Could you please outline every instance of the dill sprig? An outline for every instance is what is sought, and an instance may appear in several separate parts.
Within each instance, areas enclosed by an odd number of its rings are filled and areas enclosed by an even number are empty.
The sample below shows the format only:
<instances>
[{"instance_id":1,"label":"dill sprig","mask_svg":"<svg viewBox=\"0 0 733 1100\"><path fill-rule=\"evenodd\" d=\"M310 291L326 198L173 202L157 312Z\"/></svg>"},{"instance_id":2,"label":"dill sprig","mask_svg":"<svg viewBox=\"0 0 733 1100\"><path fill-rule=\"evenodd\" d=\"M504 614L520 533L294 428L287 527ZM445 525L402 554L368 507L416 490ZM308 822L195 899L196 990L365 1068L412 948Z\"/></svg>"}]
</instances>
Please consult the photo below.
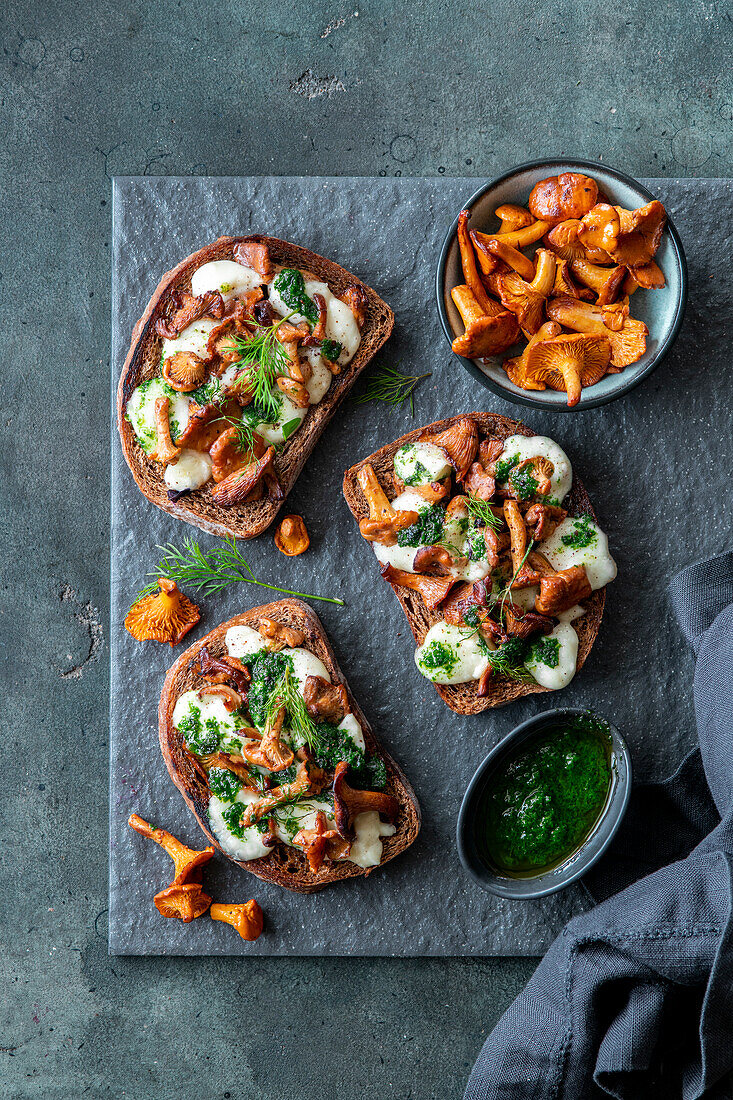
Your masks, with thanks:
<instances>
[{"instance_id":1,"label":"dill sprig","mask_svg":"<svg viewBox=\"0 0 733 1100\"><path fill-rule=\"evenodd\" d=\"M524 655L521 651L522 647L513 645L519 639L508 639L510 640L486 655L490 666L494 674L523 682L532 681L533 677L520 661Z\"/></svg>"},{"instance_id":2,"label":"dill sprig","mask_svg":"<svg viewBox=\"0 0 733 1100\"><path fill-rule=\"evenodd\" d=\"M286 668L268 696L265 710L268 722L275 715L281 705L285 706L287 714L286 722L291 731L314 753L324 750L325 744L316 724L306 709L304 700L290 668Z\"/></svg>"},{"instance_id":3,"label":"dill sprig","mask_svg":"<svg viewBox=\"0 0 733 1100\"><path fill-rule=\"evenodd\" d=\"M284 345L278 340L277 331L292 313L270 325L261 328L253 335L236 335L232 337L233 343L224 350L236 352L239 357L235 365L243 370L241 379L235 382L232 388L246 387L252 394L252 402L263 414L262 419L268 423L277 421L281 406L281 398L275 386L276 378L288 372L290 360Z\"/></svg>"},{"instance_id":4,"label":"dill sprig","mask_svg":"<svg viewBox=\"0 0 733 1100\"><path fill-rule=\"evenodd\" d=\"M236 429L236 447L239 452L244 455L250 452L253 448L255 433L255 423L253 419L246 416L243 416L238 420L230 416L226 415L218 418L219 421L225 422Z\"/></svg>"},{"instance_id":5,"label":"dill sprig","mask_svg":"<svg viewBox=\"0 0 733 1100\"><path fill-rule=\"evenodd\" d=\"M205 596L216 594L234 583L244 582L292 596L344 606L344 601L337 598L324 597L290 590L257 579L246 561L239 551L234 538L227 537L223 544L205 552L193 538L187 537L180 548L171 543L155 546L164 555L153 569L145 574L155 578L164 576L183 586L188 586ZM135 598L133 605L146 596L158 590L157 582L153 581L142 589Z\"/></svg>"},{"instance_id":6,"label":"dill sprig","mask_svg":"<svg viewBox=\"0 0 733 1100\"><path fill-rule=\"evenodd\" d=\"M355 398L355 404L361 404L376 400L383 402L391 406L398 406L409 400L411 415L414 415L414 390L420 380L431 376L431 372L415 376L409 375L402 372L395 367L387 366L379 366L368 379L364 393Z\"/></svg>"},{"instance_id":7,"label":"dill sprig","mask_svg":"<svg viewBox=\"0 0 733 1100\"><path fill-rule=\"evenodd\" d=\"M513 605L512 592L513 586L534 545L534 540L530 540L524 555L520 563L508 584L501 589L492 599L491 611L499 604L500 606L498 618L501 622L504 614L504 607L508 598Z\"/></svg>"},{"instance_id":8,"label":"dill sprig","mask_svg":"<svg viewBox=\"0 0 733 1100\"><path fill-rule=\"evenodd\" d=\"M489 503L485 501L468 494L467 497L467 507L469 514L479 521L485 526L497 532L501 529L503 521L494 514Z\"/></svg>"}]
</instances>

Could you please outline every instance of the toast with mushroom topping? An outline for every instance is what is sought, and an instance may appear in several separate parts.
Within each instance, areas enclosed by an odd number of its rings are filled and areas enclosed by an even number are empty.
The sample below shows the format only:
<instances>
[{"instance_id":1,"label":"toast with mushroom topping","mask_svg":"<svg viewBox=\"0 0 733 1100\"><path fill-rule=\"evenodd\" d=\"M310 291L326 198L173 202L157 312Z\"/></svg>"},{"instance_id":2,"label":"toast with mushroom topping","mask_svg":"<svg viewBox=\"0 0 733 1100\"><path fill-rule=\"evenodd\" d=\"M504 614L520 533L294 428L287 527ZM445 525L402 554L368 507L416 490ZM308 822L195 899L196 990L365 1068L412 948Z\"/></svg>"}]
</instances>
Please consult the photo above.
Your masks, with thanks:
<instances>
[{"instance_id":1,"label":"toast with mushroom topping","mask_svg":"<svg viewBox=\"0 0 733 1100\"><path fill-rule=\"evenodd\" d=\"M319 618L298 599L285 599L253 609L226 622L192 645L168 671L159 705L159 735L162 752L171 777L208 838L231 860L264 880L301 893L313 893L332 883L367 874L411 846L420 829L420 808L410 784L392 757L382 748L348 688Z\"/></svg>"},{"instance_id":2,"label":"toast with mushroom topping","mask_svg":"<svg viewBox=\"0 0 733 1100\"><path fill-rule=\"evenodd\" d=\"M223 237L192 254L163 276L135 329L117 389L118 426L125 458L143 495L165 511L212 534L251 539L271 525L324 428L359 375L391 334L395 316L376 292L334 262L296 245L264 235Z\"/></svg>"},{"instance_id":3,"label":"toast with mushroom topping","mask_svg":"<svg viewBox=\"0 0 733 1100\"><path fill-rule=\"evenodd\" d=\"M439 421L405 435L347 470L343 484L344 496L365 540L371 544L385 579L397 594L418 646L415 657L418 670L433 683L448 706L459 713L475 714L530 693L563 688L585 661L598 634L605 602L605 586L617 572L583 484L574 476L567 456L553 440L533 434L525 425L492 413L470 413Z\"/></svg>"}]
</instances>

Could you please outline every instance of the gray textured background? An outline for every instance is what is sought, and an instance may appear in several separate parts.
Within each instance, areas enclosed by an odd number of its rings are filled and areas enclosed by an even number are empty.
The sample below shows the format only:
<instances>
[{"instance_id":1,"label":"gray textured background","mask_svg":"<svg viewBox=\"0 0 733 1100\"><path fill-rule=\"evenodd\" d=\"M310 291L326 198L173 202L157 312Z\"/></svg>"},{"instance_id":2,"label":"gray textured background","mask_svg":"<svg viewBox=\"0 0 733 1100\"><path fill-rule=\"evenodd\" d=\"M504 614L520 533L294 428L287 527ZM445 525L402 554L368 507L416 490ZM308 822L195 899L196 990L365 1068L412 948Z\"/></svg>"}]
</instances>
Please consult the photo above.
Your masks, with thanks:
<instances>
[{"instance_id":1,"label":"gray textured background","mask_svg":"<svg viewBox=\"0 0 733 1100\"><path fill-rule=\"evenodd\" d=\"M414 373L433 370L416 392L414 421L408 410L347 402L328 427L289 499L289 507L305 517L313 542L307 555L287 561L274 549L271 533L242 548L257 577L297 590L343 597L345 609L316 603L346 675L377 731L402 763L423 806L423 828L415 845L378 875L306 898L252 880L223 859L206 874L215 898L256 896L268 915L268 932L253 947L203 919L190 926L163 920L150 908L151 884L167 885L168 859L125 825L132 810L195 842L202 835L168 776L157 746L157 705L162 678L174 658L169 649L136 642L121 628L132 597L157 558L154 546L192 534L206 547L217 544L149 504L136 488L113 429L111 893L110 948L114 953L150 954L437 955L537 954L546 948L568 918L587 904L580 885L538 902L510 902L485 894L461 869L454 841L457 812L469 778L490 747L520 721L553 705L594 706L625 731L641 775L668 775L690 743L692 711L686 673L690 665L662 597L667 580L686 561L723 548L728 521L720 511L710 519L708 499L725 499L733 457L733 441L724 436L711 463L704 436L682 444L670 436L668 419L657 416L660 395L687 394L694 378L693 410L710 408L733 392L729 380L691 358L692 341L701 360L724 359L722 322L730 282L725 276L733 219L724 213L724 231L706 215L710 201L726 212L733 198L731 181L643 180L663 202L691 248L690 267L694 286L706 285L707 305L648 385L624 401L569 416L521 409L484 391L451 355L441 331L431 287L444 230L475 187L472 179L247 179L140 178L115 180L113 248L113 378L116 384L133 328L158 280L161 255L173 239L181 257L221 232L240 233L270 225L276 210L278 233L337 260L376 288L396 310L395 335L378 358ZM344 469L413 427L472 408L487 408L517 418L562 443L587 487L618 562L620 577L610 588L602 634L586 667L561 696L532 696L507 708L470 718L453 715L413 666L414 641L390 587L381 581L373 555L360 536L340 492ZM190 636L191 641L241 611L267 601L268 591L239 585L215 600L202 600L203 620ZM668 475L671 465L700 471L707 492L691 494ZM667 538L664 529L683 509L686 522ZM679 727L670 735L664 712L676 713ZM664 670L663 675L645 675L644 664ZM653 553L638 546L640 530Z\"/></svg>"},{"instance_id":2,"label":"gray textured background","mask_svg":"<svg viewBox=\"0 0 733 1100\"><path fill-rule=\"evenodd\" d=\"M450 12L435 0L397 12L390 2L346 6L320 0L261 10L230 0L205 8L162 2L76 4L20 0L5 12L2 28L1 261L0 327L5 402L2 426L2 677L7 689L3 868L13 887L0 896L0 922L6 934L0 1085L13 1100L90 1095L178 1100L194 1074L201 1099L297 1100L338 1094L341 1100L456 1100L485 1033L531 973L531 960L357 960L109 959L106 940L108 541L108 444L110 176L114 174L316 174L493 175L522 160L562 153L602 159L636 175L731 176L730 16L725 4L572 3L470 3ZM704 316L709 291L701 263L686 326L688 397L697 370L706 368L688 325ZM698 409L679 431L720 439L722 407ZM659 376L627 400L651 402ZM83 441L70 460L69 431ZM299 1040L303 1020L315 1038ZM672 713L670 731L686 728ZM638 653L639 675L650 668Z\"/></svg>"}]
</instances>

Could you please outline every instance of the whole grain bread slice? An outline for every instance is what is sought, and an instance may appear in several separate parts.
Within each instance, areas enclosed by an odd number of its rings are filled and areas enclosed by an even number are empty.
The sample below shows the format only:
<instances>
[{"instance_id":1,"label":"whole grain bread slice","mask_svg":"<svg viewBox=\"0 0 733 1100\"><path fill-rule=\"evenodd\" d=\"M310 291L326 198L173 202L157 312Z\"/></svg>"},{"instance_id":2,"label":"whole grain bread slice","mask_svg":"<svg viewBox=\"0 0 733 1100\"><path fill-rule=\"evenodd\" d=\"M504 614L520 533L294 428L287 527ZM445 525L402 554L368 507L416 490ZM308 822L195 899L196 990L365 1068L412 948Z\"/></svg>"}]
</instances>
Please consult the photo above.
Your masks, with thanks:
<instances>
[{"instance_id":1,"label":"whole grain bread slice","mask_svg":"<svg viewBox=\"0 0 733 1100\"><path fill-rule=\"evenodd\" d=\"M163 686L159 707L159 737L162 753L171 778L211 842L222 852L221 846L209 828L208 813L209 789L185 748L183 736L173 725L172 718L177 699L184 693L201 685L202 679L196 670L199 653L204 646L215 656L226 654L225 635L231 626L248 625L256 629L258 622L265 617L299 630L306 636L303 645L321 659L328 670L334 683L344 683L353 713L363 729L367 753L379 755L385 763L387 774L386 791L397 799L399 806L395 835L384 838L381 866L407 849L417 837L421 822L420 807L411 785L396 762L379 743L363 713L353 697L339 666L322 624L314 611L299 599L283 599L245 612L220 625L185 651L168 672ZM252 861L231 860L263 880L300 893L314 893L333 883L365 875L370 872L347 860L331 863L326 860L317 874L311 873L304 853L278 842L268 856Z\"/></svg>"},{"instance_id":2,"label":"whole grain bread slice","mask_svg":"<svg viewBox=\"0 0 733 1100\"><path fill-rule=\"evenodd\" d=\"M259 535L272 523L326 426L360 374L389 337L394 323L394 313L376 292L336 263L302 247L269 236L251 235L247 237L222 237L189 256L162 277L141 318L134 327L132 341L119 381L117 395L117 420L124 456L138 486L148 500L170 514L212 534L247 539ZM213 260L232 259L234 247L243 240L266 243L272 262L310 272L327 283L336 297L353 284L363 288L367 298L366 319L361 331L361 342L356 354L340 375L335 376L327 393L318 404L310 408L301 426L276 456L274 466L284 493L282 501L263 500L243 503L227 509L211 500L211 483L175 501L169 499L161 465L146 455L125 415L127 403L137 385L159 373L162 338L155 331L155 322L164 314L173 290L189 290L193 273L198 267Z\"/></svg>"},{"instance_id":3,"label":"whole grain bread slice","mask_svg":"<svg viewBox=\"0 0 733 1100\"><path fill-rule=\"evenodd\" d=\"M357 521L368 514L368 508L357 481L358 471L367 463L371 465L382 487L392 500L396 495L393 474L394 455L402 445L416 440L425 433L433 434L445 430L458 420L468 417L476 422L480 436L505 439L516 434L531 435L536 434L524 424L497 414L474 412L438 421L416 430L383 447L347 470L344 476L343 491L348 506ZM496 677L492 680L490 692L486 697L479 696L477 682L454 685L433 685L450 708L460 714L478 714L488 709L503 706L522 696L551 690L533 682L529 683ZM573 624L579 639L577 670L581 669L590 652L598 634L605 604L605 589L599 589L585 602L586 614ZM419 593L399 585L392 585L417 643L421 644L430 628L442 619L439 613L428 610ZM562 503L570 515L590 514L595 519L595 514L583 483L574 474L572 490ZM374 556L365 542L365 551Z\"/></svg>"}]
</instances>

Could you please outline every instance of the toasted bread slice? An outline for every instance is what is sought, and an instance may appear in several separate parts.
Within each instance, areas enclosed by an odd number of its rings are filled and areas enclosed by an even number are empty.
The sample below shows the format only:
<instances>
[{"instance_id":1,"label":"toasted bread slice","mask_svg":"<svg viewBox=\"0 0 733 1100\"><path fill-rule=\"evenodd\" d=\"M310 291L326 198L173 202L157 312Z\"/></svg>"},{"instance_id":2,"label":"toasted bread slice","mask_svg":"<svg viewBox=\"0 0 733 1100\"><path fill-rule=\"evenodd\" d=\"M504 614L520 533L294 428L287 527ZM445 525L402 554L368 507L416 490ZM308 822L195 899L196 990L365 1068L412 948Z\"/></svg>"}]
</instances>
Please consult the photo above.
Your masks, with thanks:
<instances>
[{"instance_id":1,"label":"toasted bread slice","mask_svg":"<svg viewBox=\"0 0 733 1100\"><path fill-rule=\"evenodd\" d=\"M196 670L200 650L206 646L215 657L226 653L225 636L231 626L248 625L256 629L258 622L265 617L295 628L305 635L303 646L317 655L328 669L333 682L345 685L352 711L362 727L368 754L377 754L384 760L387 772L387 792L395 797L399 804L395 835L384 837L381 865L396 857L413 843L419 832L421 820L420 808L412 787L397 764L378 742L349 689L319 618L305 603L296 599L285 599L249 610L222 624L184 652L168 672L164 683L159 706L159 736L162 753L171 777L209 840L221 851L219 843L210 830L208 816L209 789L202 775L194 768L192 758L185 748L183 737L172 724L172 717L177 698L202 683L201 676ZM317 874L311 873L304 852L278 842L268 856L252 861L232 861L264 880L300 893L313 893L333 883L370 873L374 868L364 869L347 860L334 863L325 862Z\"/></svg>"},{"instance_id":2,"label":"toasted bread slice","mask_svg":"<svg viewBox=\"0 0 733 1100\"><path fill-rule=\"evenodd\" d=\"M192 254L163 276L133 332L133 339L120 378L117 395L117 418L124 456L136 482L147 499L170 514L212 534L247 539L259 535L272 523L329 420L362 371L389 337L394 323L394 314L388 305L369 287L336 263L306 249L272 237L253 235L246 237L223 237ZM209 261L233 258L233 247L242 240L266 243L273 263L305 269L325 281L337 297L350 285L361 286L367 295L367 314L356 355L333 381L323 400L310 408L302 425L277 455L274 465L285 496L282 501L264 500L243 503L231 508L222 507L211 499L212 482L174 502L170 500L163 478L163 466L146 455L125 415L127 403L135 388L142 382L158 374L162 340L155 330L155 322L162 316L172 290L189 290L193 271Z\"/></svg>"},{"instance_id":3,"label":"toasted bread slice","mask_svg":"<svg viewBox=\"0 0 733 1100\"><path fill-rule=\"evenodd\" d=\"M536 434L524 424L496 414L473 412L438 421L416 430L385 446L346 471L343 483L343 492L350 510L357 521L369 513L357 479L358 470L367 463L371 465L381 485L392 500L396 494L393 479L393 461L396 451L406 443L415 441L426 432L435 434L448 428L457 420L467 417L474 420L481 435L504 439L517 434L529 436ZM492 679L490 694L480 698L476 681L454 685L433 685L450 708L460 714L477 714L491 708L503 706L522 696L551 690L537 684L496 677ZM584 604L587 610L585 615L573 623L579 642L576 672L581 669L597 637L605 603L605 589L598 589ZM430 628L442 619L440 615L428 610L419 593L399 585L393 586L417 643L421 644ZM562 503L570 515L590 514L595 521L595 514L583 484L574 474L572 490ZM365 551L374 556L366 543Z\"/></svg>"}]
</instances>

